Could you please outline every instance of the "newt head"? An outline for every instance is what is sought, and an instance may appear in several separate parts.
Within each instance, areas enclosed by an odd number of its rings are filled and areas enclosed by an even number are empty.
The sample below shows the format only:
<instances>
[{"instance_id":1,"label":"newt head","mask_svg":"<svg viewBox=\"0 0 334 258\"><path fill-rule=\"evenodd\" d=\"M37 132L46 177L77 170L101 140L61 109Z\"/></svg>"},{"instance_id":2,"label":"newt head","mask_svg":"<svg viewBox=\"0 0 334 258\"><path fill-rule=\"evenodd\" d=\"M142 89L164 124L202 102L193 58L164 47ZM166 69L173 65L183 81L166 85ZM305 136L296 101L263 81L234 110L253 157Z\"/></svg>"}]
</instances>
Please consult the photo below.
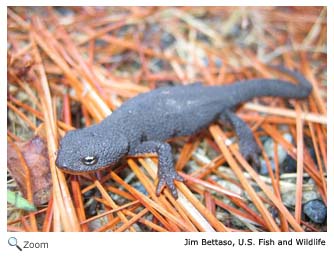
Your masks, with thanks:
<instances>
[{"instance_id":1,"label":"newt head","mask_svg":"<svg viewBox=\"0 0 334 258\"><path fill-rule=\"evenodd\" d=\"M129 145L126 137L120 133L108 130L100 130L95 126L85 128L71 131L69 131L60 142L60 147L58 151L56 162L56 166L65 172L77 174L87 172L94 172L115 165L123 156L127 154Z\"/></svg>"}]
</instances>

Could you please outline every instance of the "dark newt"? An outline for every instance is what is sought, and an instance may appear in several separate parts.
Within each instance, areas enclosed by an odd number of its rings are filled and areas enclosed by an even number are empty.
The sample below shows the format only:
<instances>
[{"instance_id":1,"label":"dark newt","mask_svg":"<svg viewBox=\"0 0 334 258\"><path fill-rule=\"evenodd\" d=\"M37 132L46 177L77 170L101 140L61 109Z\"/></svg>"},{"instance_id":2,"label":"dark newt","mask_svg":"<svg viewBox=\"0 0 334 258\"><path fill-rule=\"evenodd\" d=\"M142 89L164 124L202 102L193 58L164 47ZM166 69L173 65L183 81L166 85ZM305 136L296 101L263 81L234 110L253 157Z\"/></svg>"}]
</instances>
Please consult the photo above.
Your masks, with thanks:
<instances>
[{"instance_id":1,"label":"dark newt","mask_svg":"<svg viewBox=\"0 0 334 258\"><path fill-rule=\"evenodd\" d=\"M258 156L260 150L250 129L245 122L235 115L231 110L239 104L255 97L266 96L276 96L286 98L304 99L312 92L312 85L299 73L280 66L279 70L295 78L298 84L294 84L287 81L274 79L255 79L236 82L224 87L205 87L198 83L187 86L174 86L160 88L137 96L125 102L109 116L99 123L89 127L68 132L61 141L56 161L56 165L67 173L79 173L92 172L111 167L117 163L125 156L129 156L151 153L158 154L158 176L159 180L156 192L158 196L165 185L169 188L174 197L177 198L177 191L173 180L184 181L182 177L175 171L171 147L165 140L173 137L191 135L206 127L213 122L220 119L231 123L235 130L239 140L239 147L241 154L247 159L258 165Z\"/></svg>"}]
</instances>

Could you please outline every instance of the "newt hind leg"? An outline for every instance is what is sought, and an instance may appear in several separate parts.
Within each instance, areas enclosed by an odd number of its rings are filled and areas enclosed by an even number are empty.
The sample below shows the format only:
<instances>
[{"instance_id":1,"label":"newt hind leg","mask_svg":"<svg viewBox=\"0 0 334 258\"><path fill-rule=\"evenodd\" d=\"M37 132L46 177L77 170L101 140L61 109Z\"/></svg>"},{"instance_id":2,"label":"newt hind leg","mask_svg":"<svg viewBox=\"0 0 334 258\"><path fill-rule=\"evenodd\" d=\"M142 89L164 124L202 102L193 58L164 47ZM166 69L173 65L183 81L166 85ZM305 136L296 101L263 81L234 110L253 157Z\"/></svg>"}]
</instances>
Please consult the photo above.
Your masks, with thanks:
<instances>
[{"instance_id":1,"label":"newt hind leg","mask_svg":"<svg viewBox=\"0 0 334 258\"><path fill-rule=\"evenodd\" d=\"M220 114L219 119L223 121L224 122L228 121L232 125L236 132L239 142L239 148L240 152L244 157L246 160L250 161L254 168L258 169L260 166L259 155L261 152L261 150L255 140L252 132L249 126L241 119L235 114L229 110L225 110L224 112Z\"/></svg>"}]
</instances>

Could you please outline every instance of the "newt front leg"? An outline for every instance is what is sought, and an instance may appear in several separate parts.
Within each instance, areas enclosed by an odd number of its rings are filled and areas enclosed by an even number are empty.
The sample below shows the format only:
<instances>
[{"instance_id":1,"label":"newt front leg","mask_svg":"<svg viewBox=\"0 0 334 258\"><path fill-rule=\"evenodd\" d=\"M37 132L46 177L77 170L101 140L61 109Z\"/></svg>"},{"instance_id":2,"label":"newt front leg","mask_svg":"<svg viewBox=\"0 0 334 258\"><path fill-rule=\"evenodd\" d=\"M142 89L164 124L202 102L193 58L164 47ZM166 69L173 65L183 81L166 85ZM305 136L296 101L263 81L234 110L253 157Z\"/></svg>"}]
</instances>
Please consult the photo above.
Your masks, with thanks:
<instances>
[{"instance_id":1,"label":"newt front leg","mask_svg":"<svg viewBox=\"0 0 334 258\"><path fill-rule=\"evenodd\" d=\"M146 141L137 146L127 154L131 155L135 155L153 153L158 155L158 176L159 180L156 191L156 194L159 196L164 186L167 186L171 192L174 198L178 198L178 195L176 187L174 183L174 179L181 182L184 182L184 179L175 171L171 147L168 143L157 141Z\"/></svg>"}]
</instances>

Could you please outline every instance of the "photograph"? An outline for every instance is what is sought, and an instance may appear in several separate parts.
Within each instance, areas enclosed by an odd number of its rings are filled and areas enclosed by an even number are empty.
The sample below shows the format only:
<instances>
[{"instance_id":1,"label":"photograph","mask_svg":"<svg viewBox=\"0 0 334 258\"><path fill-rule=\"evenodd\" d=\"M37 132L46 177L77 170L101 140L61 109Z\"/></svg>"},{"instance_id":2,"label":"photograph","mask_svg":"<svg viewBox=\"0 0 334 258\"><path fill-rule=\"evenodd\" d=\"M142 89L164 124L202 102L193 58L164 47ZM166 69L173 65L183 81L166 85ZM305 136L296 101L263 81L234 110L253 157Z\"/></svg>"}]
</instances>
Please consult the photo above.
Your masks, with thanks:
<instances>
[{"instance_id":1,"label":"photograph","mask_svg":"<svg viewBox=\"0 0 334 258\"><path fill-rule=\"evenodd\" d=\"M327 6L7 6L7 232L238 232L327 232L327 10ZM6 240L15 252L22 247L14 236ZM199 244L190 237L183 237L182 246Z\"/></svg>"}]
</instances>

